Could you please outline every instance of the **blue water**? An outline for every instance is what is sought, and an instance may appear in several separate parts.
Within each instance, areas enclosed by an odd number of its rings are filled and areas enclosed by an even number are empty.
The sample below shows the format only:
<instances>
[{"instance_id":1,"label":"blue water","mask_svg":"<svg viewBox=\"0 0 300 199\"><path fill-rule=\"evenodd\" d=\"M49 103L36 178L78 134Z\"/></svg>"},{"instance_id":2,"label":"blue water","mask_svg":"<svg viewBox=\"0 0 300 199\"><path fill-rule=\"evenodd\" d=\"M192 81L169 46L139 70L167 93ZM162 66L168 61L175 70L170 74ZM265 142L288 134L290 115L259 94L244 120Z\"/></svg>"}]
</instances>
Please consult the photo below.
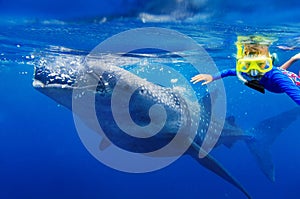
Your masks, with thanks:
<instances>
[{"instance_id":1,"label":"blue water","mask_svg":"<svg viewBox=\"0 0 300 199\"><path fill-rule=\"evenodd\" d=\"M104 198L129 198L134 199L147 198L212 198L216 199L225 198L236 199L245 198L237 189L201 166L190 157L184 156L166 168L154 172L142 174L130 174L117 171L103 165L90 155L81 142L76 132L71 112L37 91L32 87L33 67L43 59L48 61L57 57L83 57L98 44L113 35L129 29L144 27L163 27L178 31L191 37L205 48L220 69L230 68L235 66L234 54L236 50L234 44L237 35L259 34L278 38L269 50L278 54L279 59L277 65L284 63L290 56L300 52L300 33L299 12L300 4L296 1L281 2L268 0L264 2L257 1L236 3L232 1L197 1L191 5L174 4L174 1L141 1L133 0L93 1L42 1L26 1L18 0L12 1L0 0L1 15L0 24L0 92L0 198L10 199L21 198ZM237 178L255 199L274 198L299 198L300 166L299 126L300 118L289 126L277 139L271 148L276 170L276 181L272 184L262 173L244 143L240 142L230 149L223 147L218 148L211 153L229 171ZM235 77L224 79L227 102L227 115L235 116L237 125L246 130L262 120L295 107L295 103L284 94L279 95L270 93L263 95L245 87ZM299 62L290 67L293 72L299 72ZM288 122L283 117L281 122Z\"/></svg>"}]
</instances>

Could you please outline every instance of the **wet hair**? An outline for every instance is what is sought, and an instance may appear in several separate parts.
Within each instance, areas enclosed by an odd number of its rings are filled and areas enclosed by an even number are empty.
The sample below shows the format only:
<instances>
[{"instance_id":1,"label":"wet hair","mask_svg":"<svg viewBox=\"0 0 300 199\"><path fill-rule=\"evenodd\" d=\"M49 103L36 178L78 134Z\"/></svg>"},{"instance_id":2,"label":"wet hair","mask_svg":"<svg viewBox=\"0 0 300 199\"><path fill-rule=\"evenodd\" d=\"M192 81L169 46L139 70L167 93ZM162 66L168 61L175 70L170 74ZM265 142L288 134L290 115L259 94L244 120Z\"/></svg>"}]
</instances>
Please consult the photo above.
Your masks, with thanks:
<instances>
[{"instance_id":1,"label":"wet hair","mask_svg":"<svg viewBox=\"0 0 300 199\"><path fill-rule=\"evenodd\" d=\"M256 56L263 55L268 56L269 54L268 46L267 45L255 44L245 44L244 47L244 55L247 56Z\"/></svg>"}]
</instances>

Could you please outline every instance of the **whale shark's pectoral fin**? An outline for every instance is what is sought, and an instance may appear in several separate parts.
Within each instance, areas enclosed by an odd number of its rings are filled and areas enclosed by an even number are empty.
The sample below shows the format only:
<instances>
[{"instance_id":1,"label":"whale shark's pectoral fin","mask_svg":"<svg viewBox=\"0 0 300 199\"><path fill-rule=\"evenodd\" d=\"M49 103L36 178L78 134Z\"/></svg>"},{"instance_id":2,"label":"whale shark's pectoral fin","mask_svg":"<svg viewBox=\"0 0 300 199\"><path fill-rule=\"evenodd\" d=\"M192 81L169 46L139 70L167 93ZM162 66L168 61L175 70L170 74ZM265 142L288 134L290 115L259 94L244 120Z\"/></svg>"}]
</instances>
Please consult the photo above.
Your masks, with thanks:
<instances>
[{"instance_id":1,"label":"whale shark's pectoral fin","mask_svg":"<svg viewBox=\"0 0 300 199\"><path fill-rule=\"evenodd\" d=\"M100 143L99 147L100 151L102 151L109 147L111 144L111 143L108 139L104 138L103 138Z\"/></svg>"},{"instance_id":2,"label":"whale shark's pectoral fin","mask_svg":"<svg viewBox=\"0 0 300 199\"><path fill-rule=\"evenodd\" d=\"M249 194L241 184L219 163L210 155L206 153L206 156L203 158L199 158L199 151L201 151L202 150L200 146L193 142L192 146L189 150L190 155L198 162L203 166L216 174L228 182L233 185L245 194L248 199L251 199L251 196Z\"/></svg>"}]
</instances>

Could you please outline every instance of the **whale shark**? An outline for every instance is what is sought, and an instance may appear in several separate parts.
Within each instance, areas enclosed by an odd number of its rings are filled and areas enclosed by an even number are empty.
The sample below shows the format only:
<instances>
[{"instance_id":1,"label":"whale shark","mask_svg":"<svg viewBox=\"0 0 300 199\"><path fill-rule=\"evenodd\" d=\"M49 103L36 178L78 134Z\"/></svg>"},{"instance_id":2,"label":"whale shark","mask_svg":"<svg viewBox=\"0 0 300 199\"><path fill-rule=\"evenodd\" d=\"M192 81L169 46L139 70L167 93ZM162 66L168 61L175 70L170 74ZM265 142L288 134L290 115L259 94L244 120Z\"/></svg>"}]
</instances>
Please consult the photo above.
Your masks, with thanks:
<instances>
[{"instance_id":1,"label":"whale shark","mask_svg":"<svg viewBox=\"0 0 300 199\"><path fill-rule=\"evenodd\" d=\"M183 148L187 147L183 155L189 155L200 164L240 190L248 198L252 198L238 180L233 177L217 160L208 153L205 157L200 158L198 153L202 150L201 146L208 130L208 124L211 119L211 110L213 102L209 93L198 99L199 112L194 113L187 107L192 105L176 90L150 82L129 71L114 65L103 65L96 62L82 65L76 68L67 66L63 69L44 65L35 67L33 87L42 93L74 112L87 126L96 131L94 123L99 123L103 131L105 137L99 145L99 151L107 150L112 144L134 153L147 153L155 151L168 144L180 133L180 138L168 151L158 155L167 156L175 156L180 154ZM300 114L299 107L274 117L265 120L248 130L243 130L236 125L233 117L227 117L221 133L215 147L222 145L230 147L237 141L241 140L245 142L256 159L260 168L270 180L274 181L274 168L269 149L275 138L289 126ZM140 128L135 131L135 135L126 134L115 120L112 108L114 90L118 87L118 95L115 99L117 106L116 111L120 112L121 117L129 113L123 110L128 110L132 121L126 121L125 125L131 122L140 126L146 127L152 124L152 129L158 128L158 133L154 135L148 135L147 128ZM160 107L152 118L149 110L157 103ZM282 124L277 120L288 115L290 119L287 123ZM96 112L96 120L87 115L92 109ZM123 96L130 95L130 100L122 104ZM160 120L164 120L162 128ZM162 115L161 108L165 109ZM124 104L129 108L123 108Z\"/></svg>"}]
</instances>

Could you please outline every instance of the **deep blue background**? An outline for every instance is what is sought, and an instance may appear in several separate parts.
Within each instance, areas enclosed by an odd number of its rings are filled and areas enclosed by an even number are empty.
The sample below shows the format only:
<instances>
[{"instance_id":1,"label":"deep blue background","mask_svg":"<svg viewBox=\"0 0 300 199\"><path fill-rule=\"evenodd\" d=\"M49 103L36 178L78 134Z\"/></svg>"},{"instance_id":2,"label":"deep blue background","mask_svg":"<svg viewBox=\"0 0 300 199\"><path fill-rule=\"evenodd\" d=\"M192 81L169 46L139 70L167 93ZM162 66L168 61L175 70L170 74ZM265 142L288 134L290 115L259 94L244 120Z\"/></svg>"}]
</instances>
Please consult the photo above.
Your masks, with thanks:
<instances>
[{"instance_id":1,"label":"deep blue background","mask_svg":"<svg viewBox=\"0 0 300 199\"><path fill-rule=\"evenodd\" d=\"M203 12L212 14L204 21L200 20L157 23L143 23L136 17L141 11L153 14L168 14L171 1L152 1L122 0L100 1L93 0L85 1L52 1L18 0L14 1L0 0L1 25L0 30L0 93L0 198L14 199L19 198L130 198L134 199L143 198L224 198L237 199L245 197L233 187L205 169L189 157L183 157L163 170L144 174L128 174L110 169L100 163L90 155L81 142L76 132L71 112L35 90L31 87L34 60L44 56L48 53L56 53L59 57L63 52L53 50L50 46L64 47L79 51L83 54L87 53L101 41L119 32L133 28L149 26L172 28L190 36L203 45L213 58L220 69L234 67L235 39L238 34L271 34L279 39L270 50L279 54L279 65L300 50L299 2L293 0L286 2L269 0L262 2L257 0L248 2L210 0L199 9L184 10L196 15ZM300 166L299 128L300 120L298 119L279 137L271 148L276 168L276 183L271 183L265 178L258 168L253 158L244 144L240 143L229 150L223 146L212 153L247 189L253 197L258 199L269 198L299 198ZM264 96L244 87L233 77L224 80L227 92L228 108L228 115L234 115L238 125L245 129L250 128L258 122L296 106L287 96L268 93ZM87 19L105 16L113 18L104 24L94 23ZM279 46L296 47L292 50L280 50ZM290 69L299 72L299 62ZM26 57L34 54L35 59ZM152 5L162 5L157 7Z\"/></svg>"},{"instance_id":2,"label":"deep blue background","mask_svg":"<svg viewBox=\"0 0 300 199\"><path fill-rule=\"evenodd\" d=\"M167 14L171 13L176 9L187 11L196 14L202 12L207 12L218 18L220 20L230 20L241 19L249 22L254 21L268 23L273 22L278 23L278 21L292 22L297 22L297 18L300 14L296 11L299 7L299 1L295 0L284 1L276 0L269 0L261 1L257 0L251 1L245 1L225 0L227 1L219 0L186 0L182 2L189 2L187 3L176 3L176 0L112 0L108 1L104 0L74 0L76 1L44 0L39 1L33 0L0 0L0 13L6 15L22 15L40 17L52 17L62 19L109 16L135 16L140 13L143 12L154 14Z\"/></svg>"}]
</instances>

